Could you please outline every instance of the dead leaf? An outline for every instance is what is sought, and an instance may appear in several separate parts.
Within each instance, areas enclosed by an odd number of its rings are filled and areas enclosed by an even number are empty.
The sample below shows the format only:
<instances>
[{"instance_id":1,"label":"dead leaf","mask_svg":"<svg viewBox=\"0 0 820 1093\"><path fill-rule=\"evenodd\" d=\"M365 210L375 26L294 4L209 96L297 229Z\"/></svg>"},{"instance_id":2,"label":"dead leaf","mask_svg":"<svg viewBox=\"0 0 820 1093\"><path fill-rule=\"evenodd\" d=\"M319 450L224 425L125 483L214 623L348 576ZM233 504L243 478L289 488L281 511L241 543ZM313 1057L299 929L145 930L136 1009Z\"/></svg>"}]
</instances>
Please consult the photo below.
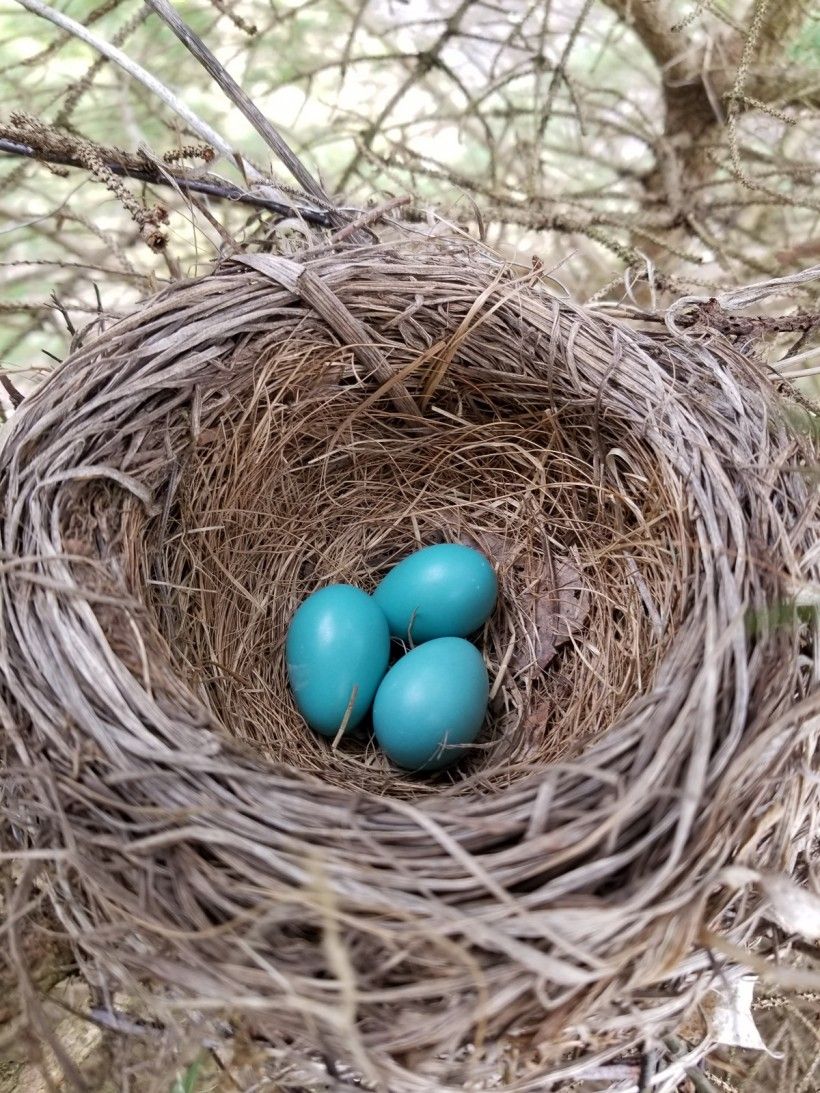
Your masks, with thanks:
<instances>
[{"instance_id":1,"label":"dead leaf","mask_svg":"<svg viewBox=\"0 0 820 1093\"><path fill-rule=\"evenodd\" d=\"M546 576L534 592L527 596L522 605L526 614L530 617L532 646L523 642L513 657L512 666L518 670L533 663L543 671L552 660L560 647L572 638L582 625L588 612L588 593L584 586L580 571L568 558L553 559L553 577Z\"/></svg>"},{"instance_id":2,"label":"dead leaf","mask_svg":"<svg viewBox=\"0 0 820 1093\"><path fill-rule=\"evenodd\" d=\"M519 553L518 545L507 537L488 531L475 531L468 534L463 534L459 540L462 544L479 550L492 561L496 569L503 569L515 561L515 557Z\"/></svg>"},{"instance_id":3,"label":"dead leaf","mask_svg":"<svg viewBox=\"0 0 820 1093\"><path fill-rule=\"evenodd\" d=\"M521 639L511 661L512 668L516 671L532 665L544 671L561 647L582 627L588 613L589 595L578 567L568 556L551 556L543 574L533 582L531 573L526 571L526 562L519 544L508 537L484 530L462 535L459 541L483 552L500 572L511 568L520 571L529 591L523 592L520 605L528 621L527 632Z\"/></svg>"},{"instance_id":4,"label":"dead leaf","mask_svg":"<svg viewBox=\"0 0 820 1093\"><path fill-rule=\"evenodd\" d=\"M768 898L764 913L769 920L776 922L786 933L803 937L811 941L820 941L820 895L804 887L785 875L754 870L745 866L738 865L727 867L722 874L728 883L741 889L751 882L757 882Z\"/></svg>"},{"instance_id":5,"label":"dead leaf","mask_svg":"<svg viewBox=\"0 0 820 1093\"><path fill-rule=\"evenodd\" d=\"M758 1030L751 1009L757 976L743 976L737 979L720 984L706 994L701 1003L709 1035L716 1043L728 1046L736 1046L759 1051L767 1050Z\"/></svg>"}]
</instances>

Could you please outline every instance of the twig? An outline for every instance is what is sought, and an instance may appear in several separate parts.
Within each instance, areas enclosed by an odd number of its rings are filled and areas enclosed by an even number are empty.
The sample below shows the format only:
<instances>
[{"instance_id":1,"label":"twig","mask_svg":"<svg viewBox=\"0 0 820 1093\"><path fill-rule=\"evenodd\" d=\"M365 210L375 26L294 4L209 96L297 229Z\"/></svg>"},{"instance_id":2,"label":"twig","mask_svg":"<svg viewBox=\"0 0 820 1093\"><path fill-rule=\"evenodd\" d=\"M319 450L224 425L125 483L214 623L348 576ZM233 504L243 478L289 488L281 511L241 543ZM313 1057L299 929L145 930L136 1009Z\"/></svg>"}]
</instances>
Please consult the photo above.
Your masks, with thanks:
<instances>
[{"instance_id":1,"label":"twig","mask_svg":"<svg viewBox=\"0 0 820 1093\"><path fill-rule=\"evenodd\" d=\"M585 0L583 7L574 24L565 44L560 58L553 72L547 92L546 100L542 108L538 129L538 142L542 141L545 135L547 127L552 117L552 109L559 86L562 80L569 84L566 68L570 55L575 45L580 32L586 21L593 4L593 0Z\"/></svg>"},{"instance_id":2,"label":"twig","mask_svg":"<svg viewBox=\"0 0 820 1093\"><path fill-rule=\"evenodd\" d=\"M820 313L812 313L800 311L790 315L774 316L755 315L747 316L732 315L722 308L716 298L711 298L705 302L695 305L692 310L676 317L676 324L681 327L695 326L701 323L719 330L729 335L759 335L776 333L809 332L820 326Z\"/></svg>"},{"instance_id":3,"label":"twig","mask_svg":"<svg viewBox=\"0 0 820 1093\"><path fill-rule=\"evenodd\" d=\"M86 27L61 12L54 10L40 0L16 0L20 5L64 30L85 43L116 64L150 91L185 121L188 127L209 144L218 149L223 156L232 161L237 161L238 155L212 127L192 111L168 88L119 49L95 34Z\"/></svg>"},{"instance_id":4,"label":"twig","mask_svg":"<svg viewBox=\"0 0 820 1093\"><path fill-rule=\"evenodd\" d=\"M362 158L370 148L376 136L380 134L388 118L414 85L437 65L444 46L457 34L461 21L472 5L473 0L461 0L457 8L446 20L444 28L436 40L429 48L417 54L413 68L393 93L361 137L361 143L357 142L357 150L342 174L339 185L343 191L357 170Z\"/></svg>"},{"instance_id":5,"label":"twig","mask_svg":"<svg viewBox=\"0 0 820 1093\"><path fill-rule=\"evenodd\" d=\"M41 0L16 0L20 5L64 30L87 44L121 68L155 95L185 121L186 125L200 137L219 151L222 156L235 163L252 180L270 185L270 180L236 151L206 122L196 114L168 88L118 48L95 34L86 27L62 13L51 8ZM299 203L290 202L288 207L291 214L300 215L307 219L313 210L306 209ZM341 216L335 216L332 226L340 226L346 222Z\"/></svg>"},{"instance_id":6,"label":"twig","mask_svg":"<svg viewBox=\"0 0 820 1093\"><path fill-rule=\"evenodd\" d=\"M718 1093L715 1088L703 1072L693 1066L686 1066L684 1072L697 1093ZM678 1058L686 1053L686 1048L682 1040L674 1035L668 1035L663 1041L673 1058Z\"/></svg>"},{"instance_id":7,"label":"twig","mask_svg":"<svg viewBox=\"0 0 820 1093\"><path fill-rule=\"evenodd\" d=\"M58 298L55 292L51 292L51 296L54 306L60 313L63 317L68 332L72 337L76 334L76 330L74 326L68 311Z\"/></svg>"},{"instance_id":8,"label":"twig","mask_svg":"<svg viewBox=\"0 0 820 1093\"><path fill-rule=\"evenodd\" d=\"M48 1019L28 968L28 963L19 932L16 911L27 899L41 865L30 860L25 867L21 879L16 883L14 895L6 904L6 913L10 927L7 934L9 964L16 975L18 993L27 1028L40 1045L47 1045L53 1053L69 1084L84 1093L90 1093L90 1088L71 1055L67 1052Z\"/></svg>"},{"instance_id":9,"label":"twig","mask_svg":"<svg viewBox=\"0 0 820 1093\"><path fill-rule=\"evenodd\" d=\"M383 217L386 213L409 204L412 200L411 195L402 195L390 199L379 205L365 212L355 220L333 234L329 241L330 244L336 244L349 238L359 229L368 226Z\"/></svg>"},{"instance_id":10,"label":"twig","mask_svg":"<svg viewBox=\"0 0 820 1093\"><path fill-rule=\"evenodd\" d=\"M640 1062L640 1068L638 1080L638 1093L651 1093L651 1084L657 1068L657 1049L647 1046L641 1051Z\"/></svg>"},{"instance_id":11,"label":"twig","mask_svg":"<svg viewBox=\"0 0 820 1093\"><path fill-rule=\"evenodd\" d=\"M251 193L229 183L189 178L169 169L153 169L146 163L139 165L134 162L113 160L107 157L104 161L106 167L114 174L155 185L176 186L185 191L200 193L216 198L272 211L285 215L292 215L297 211L306 221L327 227L332 226L328 213L306 207L297 208L291 204ZM0 153L20 156L44 162L83 169L87 169L77 157L49 150L37 149L29 145L0 137Z\"/></svg>"},{"instance_id":12,"label":"twig","mask_svg":"<svg viewBox=\"0 0 820 1093\"><path fill-rule=\"evenodd\" d=\"M0 370L0 386L2 386L8 396L12 406L15 409L23 402L23 395L17 389L4 371Z\"/></svg>"},{"instance_id":13,"label":"twig","mask_svg":"<svg viewBox=\"0 0 820 1093\"><path fill-rule=\"evenodd\" d=\"M147 4L158 14L192 55L196 58L227 96L241 111L290 172L305 192L319 202L327 206L332 204L327 194L278 132L201 40L185 23L167 0L146 0ZM339 214L333 214L340 226L346 222Z\"/></svg>"},{"instance_id":14,"label":"twig","mask_svg":"<svg viewBox=\"0 0 820 1093\"><path fill-rule=\"evenodd\" d=\"M392 198L378 205L373 209L369 209L360 216L331 235L327 242L307 250L303 250L300 255L300 259L314 258L354 235L377 221L382 219L385 214L410 203L412 199L408 193L403 193L398 197Z\"/></svg>"}]
</instances>

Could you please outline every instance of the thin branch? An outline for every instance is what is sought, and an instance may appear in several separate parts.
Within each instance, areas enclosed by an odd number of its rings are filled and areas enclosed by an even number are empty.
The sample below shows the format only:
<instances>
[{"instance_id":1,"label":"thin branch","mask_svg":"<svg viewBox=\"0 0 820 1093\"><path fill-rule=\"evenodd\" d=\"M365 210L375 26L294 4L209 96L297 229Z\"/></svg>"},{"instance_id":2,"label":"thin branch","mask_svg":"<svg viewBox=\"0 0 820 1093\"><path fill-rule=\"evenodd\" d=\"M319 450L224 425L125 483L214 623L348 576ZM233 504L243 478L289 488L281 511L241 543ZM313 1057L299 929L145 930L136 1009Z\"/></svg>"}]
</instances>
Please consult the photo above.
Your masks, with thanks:
<instances>
[{"instance_id":1,"label":"thin branch","mask_svg":"<svg viewBox=\"0 0 820 1093\"><path fill-rule=\"evenodd\" d=\"M184 191L204 194L214 198L268 210L289 216L295 211L292 205L248 192L229 183L205 179L191 179L167 168L153 168L147 162L128 159L116 160L106 157L103 162L106 168L114 174L155 185L175 186ZM0 137L0 152L58 165L82 169L88 169L77 157L62 153L40 149ZM327 212L304 208L299 210L301 216L306 220L325 227L333 226Z\"/></svg>"},{"instance_id":2,"label":"thin branch","mask_svg":"<svg viewBox=\"0 0 820 1093\"><path fill-rule=\"evenodd\" d=\"M674 27L659 13L657 5L640 0L604 0L604 4L612 10L626 25L630 27L661 69L667 69L680 61L687 48L687 37Z\"/></svg>"},{"instance_id":3,"label":"thin branch","mask_svg":"<svg viewBox=\"0 0 820 1093\"><path fill-rule=\"evenodd\" d=\"M2 386L8 396L12 406L15 409L23 402L23 395L19 392L5 372L0 369L0 386Z\"/></svg>"},{"instance_id":4,"label":"thin branch","mask_svg":"<svg viewBox=\"0 0 820 1093\"><path fill-rule=\"evenodd\" d=\"M759 39L759 58L765 66L771 65L787 52L800 28L810 15L810 9L806 0L778 0L763 16Z\"/></svg>"},{"instance_id":5,"label":"thin branch","mask_svg":"<svg viewBox=\"0 0 820 1093\"><path fill-rule=\"evenodd\" d=\"M50 7L41 0L16 0L21 6L54 24L90 46L144 86L180 117L193 132L220 152L223 157L236 164L245 175L253 181L264 184L284 201L288 201L277 187L271 185L271 181L227 143L210 125L196 114L168 88L119 49L68 16ZM290 201L289 208L291 214L301 216L308 221L317 210L306 209L301 203ZM340 226L346 221L337 215L333 220L333 226Z\"/></svg>"},{"instance_id":6,"label":"thin branch","mask_svg":"<svg viewBox=\"0 0 820 1093\"><path fill-rule=\"evenodd\" d=\"M191 110L168 88L119 49L95 34L86 27L61 12L54 10L41 0L15 0L23 7L59 27L85 43L117 65L146 88L185 121L186 125L202 139L215 148L227 159L235 162L239 156L212 127Z\"/></svg>"},{"instance_id":7,"label":"thin branch","mask_svg":"<svg viewBox=\"0 0 820 1093\"><path fill-rule=\"evenodd\" d=\"M212 52L186 24L167 0L145 0L169 27L180 41L204 68L232 102L238 107L308 195L321 204L328 206L332 204L327 194L274 127L264 116L240 86L218 61ZM345 223L345 219L337 215L336 219L340 225Z\"/></svg>"},{"instance_id":8,"label":"thin branch","mask_svg":"<svg viewBox=\"0 0 820 1093\"><path fill-rule=\"evenodd\" d=\"M560 58L553 72L547 92L546 100L541 111L541 115L538 130L538 137L539 141L543 140L548 125L552 117L552 109L561 81L568 82L566 66L581 30L585 23L595 0L584 0L583 6L569 34Z\"/></svg>"},{"instance_id":9,"label":"thin branch","mask_svg":"<svg viewBox=\"0 0 820 1093\"><path fill-rule=\"evenodd\" d=\"M411 195L400 195L389 199L377 206L364 212L357 218L333 234L326 242L308 250L301 252L301 259L312 257L331 249L339 243L350 239L363 229L384 218L386 214L394 210L411 204L412 200Z\"/></svg>"},{"instance_id":10,"label":"thin branch","mask_svg":"<svg viewBox=\"0 0 820 1093\"><path fill-rule=\"evenodd\" d=\"M445 46L458 32L462 19L472 5L473 0L461 0L457 8L446 20L444 28L430 48L417 54L413 67L362 135L361 144L343 172L339 185L343 191L354 175L365 153L371 146L374 140L395 108L417 82L438 65L440 56ZM159 0L164 3L168 0Z\"/></svg>"},{"instance_id":11,"label":"thin branch","mask_svg":"<svg viewBox=\"0 0 820 1093\"><path fill-rule=\"evenodd\" d=\"M381 219L386 213L411 203L412 199L410 195L400 195L389 199L378 206L365 212L358 218L348 224L332 236L329 242L334 245L352 237L359 228L365 227Z\"/></svg>"},{"instance_id":12,"label":"thin branch","mask_svg":"<svg viewBox=\"0 0 820 1093\"><path fill-rule=\"evenodd\" d=\"M728 336L760 336L778 333L811 332L820 327L820 313L811 313L804 311L798 311L792 314L777 316L754 315L744 316L731 314L724 310L714 297L705 302L694 305L691 310L675 317L676 324L681 327L689 327L701 324L718 329Z\"/></svg>"}]
</instances>

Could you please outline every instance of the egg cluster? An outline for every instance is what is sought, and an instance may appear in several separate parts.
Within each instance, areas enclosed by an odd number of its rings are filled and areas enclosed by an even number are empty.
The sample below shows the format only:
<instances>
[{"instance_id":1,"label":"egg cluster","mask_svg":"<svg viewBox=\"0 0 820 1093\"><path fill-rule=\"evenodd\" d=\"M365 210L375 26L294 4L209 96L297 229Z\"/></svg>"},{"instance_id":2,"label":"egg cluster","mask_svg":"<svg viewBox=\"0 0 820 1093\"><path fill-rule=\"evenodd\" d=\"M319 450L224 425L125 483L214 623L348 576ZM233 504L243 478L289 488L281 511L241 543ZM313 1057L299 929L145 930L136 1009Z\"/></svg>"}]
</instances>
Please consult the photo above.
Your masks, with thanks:
<instances>
[{"instance_id":1,"label":"egg cluster","mask_svg":"<svg viewBox=\"0 0 820 1093\"><path fill-rule=\"evenodd\" d=\"M426 547L406 557L387 574L371 596L351 585L333 584L310 595L295 612L286 640L286 665L297 706L310 727L331 738L360 724L372 707L374 737L391 760L404 769L429 772L441 769L460 757L477 736L486 714L490 683L481 654L466 638L482 626L494 608L497 592L496 576L488 560L476 550L452 543ZM392 638L409 648L388 671Z\"/></svg>"}]
</instances>

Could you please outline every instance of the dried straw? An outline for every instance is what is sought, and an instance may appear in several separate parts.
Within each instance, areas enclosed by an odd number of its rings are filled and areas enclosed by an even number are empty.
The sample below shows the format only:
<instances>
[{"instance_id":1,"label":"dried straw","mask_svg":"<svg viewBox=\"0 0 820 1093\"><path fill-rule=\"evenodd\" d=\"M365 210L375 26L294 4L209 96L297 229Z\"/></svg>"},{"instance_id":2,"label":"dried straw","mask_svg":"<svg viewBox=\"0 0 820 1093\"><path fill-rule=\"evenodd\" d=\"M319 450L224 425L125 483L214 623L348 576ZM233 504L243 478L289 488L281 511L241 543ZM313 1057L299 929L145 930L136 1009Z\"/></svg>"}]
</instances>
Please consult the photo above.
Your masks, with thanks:
<instances>
[{"instance_id":1,"label":"dried straw","mask_svg":"<svg viewBox=\"0 0 820 1093\"><path fill-rule=\"evenodd\" d=\"M83 342L10 423L0 457L4 555L0 576L0 682L7 844L33 868L93 982L139 991L143 1010L168 1023L196 1011L265 1037L282 1089L340 1088L344 1072L387 1091L474 1089L545 1090L581 1078L638 1089L641 1044L674 1027L687 1005L732 964L719 954L754 942L761 957L768 895L725 867L800 876L815 828L819 694L816 614L793 606L815 600L820 576L820 501L812 476L817 447L786 392L723 337L640 330L571 305L539 278L464 242L408 236L389 242L314 250L298 260L248 255L197 281L176 284ZM482 639L495 688L486 732L457 770L427 781L397 773L362 735L332 745L308 732L296 714L282 674L282 639L295 604L326 580L372 584L408 548L442 539L476 542L497 564L502 600ZM673 1088L681 1069L667 1062L652 1088Z\"/></svg>"}]
</instances>

